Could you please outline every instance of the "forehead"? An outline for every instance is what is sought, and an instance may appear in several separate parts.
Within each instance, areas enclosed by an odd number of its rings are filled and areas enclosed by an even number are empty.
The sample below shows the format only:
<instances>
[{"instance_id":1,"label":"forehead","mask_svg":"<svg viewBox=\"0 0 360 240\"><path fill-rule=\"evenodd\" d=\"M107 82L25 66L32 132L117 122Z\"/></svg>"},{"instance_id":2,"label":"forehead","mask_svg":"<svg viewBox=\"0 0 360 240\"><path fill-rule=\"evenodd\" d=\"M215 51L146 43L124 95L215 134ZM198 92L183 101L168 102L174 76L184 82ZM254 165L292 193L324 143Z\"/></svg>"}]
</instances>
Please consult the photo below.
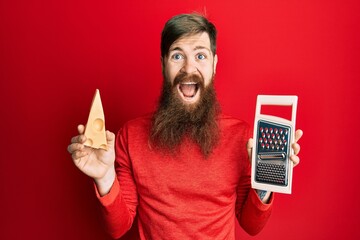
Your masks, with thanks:
<instances>
[{"instance_id":1,"label":"forehead","mask_svg":"<svg viewBox=\"0 0 360 240\"><path fill-rule=\"evenodd\" d=\"M199 47L208 49L210 52L210 40L209 36L207 32L203 32L201 33L186 35L181 37L175 41L174 42L170 47L169 51L179 48L183 49L184 48L199 48Z\"/></svg>"}]
</instances>

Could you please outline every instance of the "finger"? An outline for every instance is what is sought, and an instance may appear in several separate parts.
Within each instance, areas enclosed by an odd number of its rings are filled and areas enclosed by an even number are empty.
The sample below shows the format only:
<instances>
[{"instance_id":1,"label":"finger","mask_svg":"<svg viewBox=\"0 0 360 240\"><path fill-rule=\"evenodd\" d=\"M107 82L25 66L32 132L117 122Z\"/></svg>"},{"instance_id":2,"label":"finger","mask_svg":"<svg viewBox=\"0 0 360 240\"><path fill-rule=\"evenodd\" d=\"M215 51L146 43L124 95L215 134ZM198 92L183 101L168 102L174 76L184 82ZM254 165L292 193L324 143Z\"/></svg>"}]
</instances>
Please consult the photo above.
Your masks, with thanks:
<instances>
[{"instance_id":1,"label":"finger","mask_svg":"<svg viewBox=\"0 0 360 240\"><path fill-rule=\"evenodd\" d=\"M81 136L83 134L85 130L85 126L81 124L80 125L79 124L77 128L79 133Z\"/></svg>"},{"instance_id":2,"label":"finger","mask_svg":"<svg viewBox=\"0 0 360 240\"><path fill-rule=\"evenodd\" d=\"M106 130L106 135L107 143L109 147L113 147L115 142L115 134L108 130Z\"/></svg>"},{"instance_id":3,"label":"finger","mask_svg":"<svg viewBox=\"0 0 360 240\"><path fill-rule=\"evenodd\" d=\"M251 157L252 153L253 144L253 140L254 139L250 138L247 143L246 149L247 147L248 156Z\"/></svg>"},{"instance_id":4,"label":"finger","mask_svg":"<svg viewBox=\"0 0 360 240\"><path fill-rule=\"evenodd\" d=\"M295 142L296 142L302 137L303 133L304 132L300 129L298 129L297 131L296 129L295 136Z\"/></svg>"},{"instance_id":5,"label":"finger","mask_svg":"<svg viewBox=\"0 0 360 240\"><path fill-rule=\"evenodd\" d=\"M73 161L77 161L84 157L88 155L88 153L84 151L76 151L72 153L72 157Z\"/></svg>"},{"instance_id":6,"label":"finger","mask_svg":"<svg viewBox=\"0 0 360 240\"><path fill-rule=\"evenodd\" d=\"M70 154L71 154L76 151L82 150L84 147L84 145L79 143L73 143L69 145L67 149Z\"/></svg>"},{"instance_id":7,"label":"finger","mask_svg":"<svg viewBox=\"0 0 360 240\"><path fill-rule=\"evenodd\" d=\"M294 150L294 155L298 155L300 151L300 145L297 143L293 143L292 146L293 152Z\"/></svg>"},{"instance_id":8,"label":"finger","mask_svg":"<svg viewBox=\"0 0 360 240\"><path fill-rule=\"evenodd\" d=\"M290 158L290 159L293 163L293 165L294 167L298 165L300 161L300 158L298 156L294 155L293 154Z\"/></svg>"},{"instance_id":9,"label":"finger","mask_svg":"<svg viewBox=\"0 0 360 240\"><path fill-rule=\"evenodd\" d=\"M85 143L87 138L86 137L85 135L80 135L76 136L71 139L71 143L81 143L81 144Z\"/></svg>"}]
</instances>

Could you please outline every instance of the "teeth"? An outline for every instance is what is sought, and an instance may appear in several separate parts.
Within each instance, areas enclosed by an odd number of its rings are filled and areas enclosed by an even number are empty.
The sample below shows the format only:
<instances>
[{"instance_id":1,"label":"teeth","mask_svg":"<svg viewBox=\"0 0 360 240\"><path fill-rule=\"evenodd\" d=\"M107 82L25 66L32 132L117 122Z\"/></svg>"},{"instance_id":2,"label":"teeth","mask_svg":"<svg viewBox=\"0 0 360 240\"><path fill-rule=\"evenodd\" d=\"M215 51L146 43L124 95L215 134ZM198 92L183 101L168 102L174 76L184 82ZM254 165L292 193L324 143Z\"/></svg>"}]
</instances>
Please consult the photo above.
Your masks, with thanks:
<instances>
[{"instance_id":1,"label":"teeth","mask_svg":"<svg viewBox=\"0 0 360 240\"><path fill-rule=\"evenodd\" d=\"M193 82L186 82L184 83L180 83L183 84L188 85L192 85L193 83L193 85L197 83Z\"/></svg>"}]
</instances>

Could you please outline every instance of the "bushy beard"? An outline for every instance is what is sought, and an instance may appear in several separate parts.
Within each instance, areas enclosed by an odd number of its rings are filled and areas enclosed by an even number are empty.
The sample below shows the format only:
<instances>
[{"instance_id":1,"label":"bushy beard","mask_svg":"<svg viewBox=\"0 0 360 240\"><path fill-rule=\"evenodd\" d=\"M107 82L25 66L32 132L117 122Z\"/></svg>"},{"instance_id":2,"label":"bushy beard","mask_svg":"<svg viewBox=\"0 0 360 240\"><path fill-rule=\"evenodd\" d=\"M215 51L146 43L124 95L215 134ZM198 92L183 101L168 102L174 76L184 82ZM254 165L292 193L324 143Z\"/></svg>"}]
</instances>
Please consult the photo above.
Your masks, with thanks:
<instances>
[{"instance_id":1,"label":"bushy beard","mask_svg":"<svg viewBox=\"0 0 360 240\"><path fill-rule=\"evenodd\" d=\"M164 78L162 93L158 108L153 117L150 137L150 141L155 148L176 154L178 148L185 136L189 136L200 148L205 157L209 155L218 142L219 138L219 128L217 122L217 116L221 110L216 96L212 78L208 86L205 88L203 79L197 75L190 75L181 73L176 77L173 84ZM198 101L192 104L186 104L182 102L177 91L177 84L181 82L196 82L201 95Z\"/></svg>"}]
</instances>

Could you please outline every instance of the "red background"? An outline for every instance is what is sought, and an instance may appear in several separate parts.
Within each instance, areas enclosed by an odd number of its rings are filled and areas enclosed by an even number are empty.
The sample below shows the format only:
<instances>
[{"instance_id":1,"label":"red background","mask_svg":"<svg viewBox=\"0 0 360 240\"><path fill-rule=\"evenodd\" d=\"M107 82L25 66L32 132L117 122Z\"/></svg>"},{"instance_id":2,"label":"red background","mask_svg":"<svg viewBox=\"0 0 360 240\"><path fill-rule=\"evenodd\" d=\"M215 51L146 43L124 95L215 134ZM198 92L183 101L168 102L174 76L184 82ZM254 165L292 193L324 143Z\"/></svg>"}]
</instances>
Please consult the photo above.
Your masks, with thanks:
<instances>
[{"instance_id":1,"label":"red background","mask_svg":"<svg viewBox=\"0 0 360 240\"><path fill-rule=\"evenodd\" d=\"M76 124L86 122L95 87L100 89L106 117L106 127L115 132L125 121L153 110L160 92L162 78L160 64L160 33L166 20L175 14L196 11L206 13L219 29L218 44L219 62L217 72L216 87L223 111L253 123L256 94L295 94L299 96L297 127L305 130L301 143L301 164L294 170L293 195L277 194L273 213L264 230L255 239L359 239L359 185L358 126L359 122L360 34L359 28L360 4L357 0L247 1L122 1L41 1L1 0L0 5L0 91L1 109L0 208L1 216L0 239L109 239L102 228L91 180L76 169L66 149L71 137L76 134ZM243 230L238 229L239 239L251 239Z\"/></svg>"}]
</instances>

